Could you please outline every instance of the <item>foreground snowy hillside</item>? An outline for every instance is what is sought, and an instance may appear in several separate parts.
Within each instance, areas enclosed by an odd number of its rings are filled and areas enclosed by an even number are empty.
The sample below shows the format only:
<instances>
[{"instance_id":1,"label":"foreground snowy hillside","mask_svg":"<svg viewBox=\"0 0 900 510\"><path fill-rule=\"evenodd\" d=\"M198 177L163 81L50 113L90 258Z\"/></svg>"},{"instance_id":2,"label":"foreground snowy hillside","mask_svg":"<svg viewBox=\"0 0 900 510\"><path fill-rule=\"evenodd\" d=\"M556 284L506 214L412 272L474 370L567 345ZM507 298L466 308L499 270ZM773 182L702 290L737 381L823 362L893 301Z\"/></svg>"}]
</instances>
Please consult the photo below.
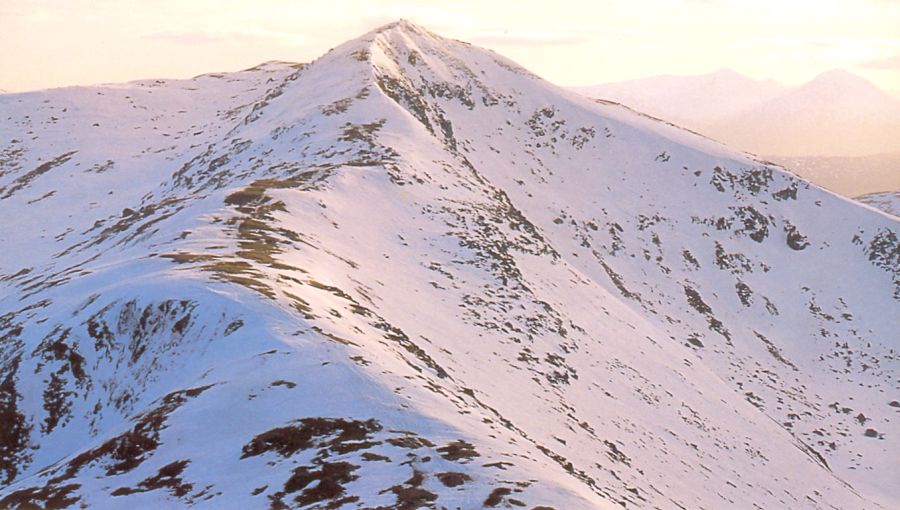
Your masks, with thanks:
<instances>
[{"instance_id":1,"label":"foreground snowy hillside","mask_svg":"<svg viewBox=\"0 0 900 510\"><path fill-rule=\"evenodd\" d=\"M899 220L819 189L778 168L614 104L599 104L553 86L497 55L399 21L344 44L309 65L272 62L240 73L0 96L0 422L0 508L585 508L897 508L900 498L896 481L900 308Z\"/></svg>"}]
</instances>

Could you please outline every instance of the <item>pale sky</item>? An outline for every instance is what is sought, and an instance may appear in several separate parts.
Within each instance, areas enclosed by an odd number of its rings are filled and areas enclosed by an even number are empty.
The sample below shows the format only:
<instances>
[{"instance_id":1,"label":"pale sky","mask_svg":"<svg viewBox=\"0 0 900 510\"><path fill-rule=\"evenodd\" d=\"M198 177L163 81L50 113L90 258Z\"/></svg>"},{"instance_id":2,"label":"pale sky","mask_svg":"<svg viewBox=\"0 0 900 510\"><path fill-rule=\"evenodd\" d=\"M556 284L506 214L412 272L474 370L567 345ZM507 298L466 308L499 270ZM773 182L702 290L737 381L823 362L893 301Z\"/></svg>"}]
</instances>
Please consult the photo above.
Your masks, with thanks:
<instances>
[{"instance_id":1,"label":"pale sky","mask_svg":"<svg viewBox=\"0 0 900 510\"><path fill-rule=\"evenodd\" d=\"M0 90L19 91L69 85L127 81L146 78L182 78L208 72L239 70L267 60L310 61L336 45L395 19L406 18L437 33L496 50L559 85L585 85L665 74L701 74L727 67L757 79L771 78L796 85L824 71L842 67L858 74L900 98L900 0L520 0L516 1L286 0L0 0Z\"/></svg>"}]
</instances>

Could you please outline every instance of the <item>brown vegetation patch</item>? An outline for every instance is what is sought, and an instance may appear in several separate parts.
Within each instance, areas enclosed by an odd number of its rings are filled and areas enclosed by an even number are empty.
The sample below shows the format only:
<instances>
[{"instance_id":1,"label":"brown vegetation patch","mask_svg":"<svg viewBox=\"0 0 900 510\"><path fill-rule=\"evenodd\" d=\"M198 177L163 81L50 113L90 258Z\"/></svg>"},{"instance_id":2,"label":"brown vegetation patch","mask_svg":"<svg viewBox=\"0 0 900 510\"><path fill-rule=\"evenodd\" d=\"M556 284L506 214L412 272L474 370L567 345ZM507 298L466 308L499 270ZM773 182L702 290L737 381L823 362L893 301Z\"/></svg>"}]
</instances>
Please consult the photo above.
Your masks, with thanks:
<instances>
[{"instance_id":1,"label":"brown vegetation patch","mask_svg":"<svg viewBox=\"0 0 900 510\"><path fill-rule=\"evenodd\" d=\"M59 423L71 415L71 398L76 394L72 391L65 391L65 380L58 372L51 374L49 383L45 386L43 394L44 403L43 407L47 413L47 415L41 428L42 433L48 434L54 430Z\"/></svg>"},{"instance_id":2,"label":"brown vegetation patch","mask_svg":"<svg viewBox=\"0 0 900 510\"><path fill-rule=\"evenodd\" d=\"M28 445L30 433L32 428L25 416L18 408L18 402L22 397L17 391L15 378L20 362L20 357L16 357L4 367L3 379L0 384L0 437L0 482L7 484L13 481L18 474L20 468L30 460L30 456L24 451Z\"/></svg>"},{"instance_id":3,"label":"brown vegetation patch","mask_svg":"<svg viewBox=\"0 0 900 510\"><path fill-rule=\"evenodd\" d=\"M424 438L411 434L407 433L407 435L400 437L396 437L387 439L386 442L397 447L411 449L416 449L426 447L432 447L435 445Z\"/></svg>"},{"instance_id":4,"label":"brown vegetation patch","mask_svg":"<svg viewBox=\"0 0 900 510\"><path fill-rule=\"evenodd\" d=\"M193 489L193 485L189 483L185 483L180 476L190 461L186 460L181 460L169 464L159 469L157 474L140 482L136 488L132 488L122 487L112 492L111 496L121 496L152 491L159 489L168 489L171 494L176 497L182 497L186 495Z\"/></svg>"},{"instance_id":5,"label":"brown vegetation patch","mask_svg":"<svg viewBox=\"0 0 900 510\"><path fill-rule=\"evenodd\" d=\"M0 508L30 509L35 508L65 508L77 502L79 498L70 494L81 487L77 484L60 485L73 478L87 465L105 460L106 475L111 476L129 472L141 464L159 445L159 432L166 427L167 417L190 399L196 397L212 386L208 385L170 393L162 398L160 404L152 410L139 416L133 428L107 441L100 446L77 455L64 466L56 469L56 475L48 479L42 487L23 488L10 494L0 501ZM191 485L182 483L178 476L185 467L177 462L163 467L156 476L146 479L135 489L122 488L116 491L144 492L165 486L180 494L182 490L189 491Z\"/></svg>"},{"instance_id":6,"label":"brown vegetation patch","mask_svg":"<svg viewBox=\"0 0 900 510\"><path fill-rule=\"evenodd\" d=\"M59 487L46 486L41 488L28 488L15 491L0 499L0 508L11 510L54 510L67 508L79 501L80 497L72 493L80 488L80 484L71 484Z\"/></svg>"},{"instance_id":7,"label":"brown vegetation patch","mask_svg":"<svg viewBox=\"0 0 900 510\"><path fill-rule=\"evenodd\" d=\"M335 115L337 114L346 112L352 103L353 99L348 97L346 98L340 99L326 106L321 108L322 113L327 116Z\"/></svg>"},{"instance_id":8,"label":"brown vegetation patch","mask_svg":"<svg viewBox=\"0 0 900 510\"><path fill-rule=\"evenodd\" d=\"M51 479L49 483L53 484L74 477L84 466L107 458L106 476L117 475L131 471L145 461L149 454L159 446L159 433L165 428L168 416L184 404L190 398L195 398L213 385L207 385L186 390L176 391L165 396L157 407L150 411L141 415L131 430L125 432L107 441L98 447L79 454L68 463L64 473Z\"/></svg>"},{"instance_id":9,"label":"brown vegetation patch","mask_svg":"<svg viewBox=\"0 0 900 510\"><path fill-rule=\"evenodd\" d=\"M243 327L244 323L241 319L237 319L228 324L224 332L224 336L229 336L235 332L242 327Z\"/></svg>"},{"instance_id":10,"label":"brown vegetation patch","mask_svg":"<svg viewBox=\"0 0 900 510\"><path fill-rule=\"evenodd\" d=\"M421 487L425 480L423 473L415 469L411 478L406 481L403 485L397 485L390 488L390 491L396 495L397 500L392 508L399 510L413 510L423 507L427 507L438 498L437 494L431 492Z\"/></svg>"},{"instance_id":11,"label":"brown vegetation patch","mask_svg":"<svg viewBox=\"0 0 900 510\"><path fill-rule=\"evenodd\" d=\"M464 473L456 472L443 472L436 475L439 481L446 487L454 487L462 485L471 480L470 476Z\"/></svg>"},{"instance_id":12,"label":"brown vegetation patch","mask_svg":"<svg viewBox=\"0 0 900 510\"><path fill-rule=\"evenodd\" d=\"M288 457L299 451L314 447L332 449L338 453L342 453L354 450L359 443L355 444L350 443L370 439L372 433L381 430L381 425L372 419L366 421L325 418L306 418L298 421L299 425L292 425L275 428L258 435L243 447L241 459L260 455L266 452L273 451L283 457ZM328 440L315 441L319 438L329 438ZM376 443L364 443L370 445Z\"/></svg>"},{"instance_id":13,"label":"brown vegetation patch","mask_svg":"<svg viewBox=\"0 0 900 510\"><path fill-rule=\"evenodd\" d=\"M486 507L496 507L503 502L504 497L512 493L512 489L502 487L500 488L495 488L484 501L483 504Z\"/></svg>"},{"instance_id":14,"label":"brown vegetation patch","mask_svg":"<svg viewBox=\"0 0 900 510\"><path fill-rule=\"evenodd\" d=\"M798 371L798 369L794 364L784 357L779 349L766 337L760 333L754 330L754 334L756 335L759 340L763 342L772 357L791 368L795 371Z\"/></svg>"},{"instance_id":15,"label":"brown vegetation patch","mask_svg":"<svg viewBox=\"0 0 900 510\"><path fill-rule=\"evenodd\" d=\"M361 458L366 461L378 461L391 462L391 458L383 455L367 452L362 452Z\"/></svg>"},{"instance_id":16,"label":"brown vegetation patch","mask_svg":"<svg viewBox=\"0 0 900 510\"><path fill-rule=\"evenodd\" d=\"M75 347L66 342L71 331L69 328L63 329L58 325L38 346L37 350L41 353L41 356L44 361L59 361L63 363L60 372L68 371L74 376L77 381L83 381L85 377L84 364L84 357L80 355Z\"/></svg>"},{"instance_id":17,"label":"brown vegetation patch","mask_svg":"<svg viewBox=\"0 0 900 510\"><path fill-rule=\"evenodd\" d=\"M160 257L170 259L174 262L181 264L188 263L206 262L215 260L219 257L209 254L197 254L191 253L180 252L176 253L161 254Z\"/></svg>"},{"instance_id":18,"label":"brown vegetation patch","mask_svg":"<svg viewBox=\"0 0 900 510\"><path fill-rule=\"evenodd\" d=\"M34 169L18 177L7 187L0 188L0 199L6 199L10 197L19 190L28 186L32 180L56 167L64 164L70 160L77 151L73 151L63 154L38 166Z\"/></svg>"},{"instance_id":19,"label":"brown vegetation patch","mask_svg":"<svg viewBox=\"0 0 900 510\"><path fill-rule=\"evenodd\" d=\"M288 388L288 389L292 389L296 387L296 383L290 381L282 380L277 380L271 383L271 387L284 386Z\"/></svg>"},{"instance_id":20,"label":"brown vegetation patch","mask_svg":"<svg viewBox=\"0 0 900 510\"><path fill-rule=\"evenodd\" d=\"M698 291L689 286L685 285L683 287L688 304L706 318L709 329L718 333L725 339L728 345L732 345L730 333L723 323L715 317L711 308L702 298Z\"/></svg>"},{"instance_id":21,"label":"brown vegetation patch","mask_svg":"<svg viewBox=\"0 0 900 510\"><path fill-rule=\"evenodd\" d=\"M458 462L464 460L468 460L481 455L475 450L474 445L463 440L458 440L450 443L437 449L443 458L450 461Z\"/></svg>"},{"instance_id":22,"label":"brown vegetation patch","mask_svg":"<svg viewBox=\"0 0 900 510\"><path fill-rule=\"evenodd\" d=\"M283 490L271 496L272 508L284 508L283 498L288 494L303 491L293 500L303 506L327 502L329 504L316 508L335 509L358 500L357 496L342 497L345 493L344 484L355 480L359 477L352 473L359 467L347 462L322 462L314 469L303 466L294 469L290 478L286 481Z\"/></svg>"}]
</instances>

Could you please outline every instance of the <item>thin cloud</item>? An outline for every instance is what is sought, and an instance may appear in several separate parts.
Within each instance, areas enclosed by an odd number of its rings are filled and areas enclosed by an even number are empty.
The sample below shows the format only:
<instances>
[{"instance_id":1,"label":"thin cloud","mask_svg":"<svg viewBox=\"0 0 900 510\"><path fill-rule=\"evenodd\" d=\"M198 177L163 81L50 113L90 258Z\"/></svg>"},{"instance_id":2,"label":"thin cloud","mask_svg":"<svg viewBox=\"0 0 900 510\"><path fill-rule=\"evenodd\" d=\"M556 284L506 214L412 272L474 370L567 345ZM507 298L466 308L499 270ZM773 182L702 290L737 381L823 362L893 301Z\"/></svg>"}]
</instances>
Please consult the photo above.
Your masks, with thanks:
<instances>
[{"instance_id":1,"label":"thin cloud","mask_svg":"<svg viewBox=\"0 0 900 510\"><path fill-rule=\"evenodd\" d=\"M744 41L731 46L738 52L745 54L766 54L782 60L793 60L814 61L825 64L829 67L863 67L889 69L898 68L897 59L900 54L900 40L884 38L862 38L858 39L842 37L835 38L824 37L781 36ZM893 57L883 58L886 55L896 55Z\"/></svg>"},{"instance_id":2,"label":"thin cloud","mask_svg":"<svg viewBox=\"0 0 900 510\"><path fill-rule=\"evenodd\" d=\"M192 30L194 31L167 31L148 34L142 37L146 39L188 46L233 43L239 43L243 44L256 43L283 42L289 39L294 43L303 42L304 36L297 34L288 34L265 32L219 31Z\"/></svg>"},{"instance_id":3,"label":"thin cloud","mask_svg":"<svg viewBox=\"0 0 900 510\"><path fill-rule=\"evenodd\" d=\"M593 38L586 34L574 32L490 32L472 36L471 40L473 44L484 45L527 46L555 46L576 45L590 42Z\"/></svg>"},{"instance_id":4,"label":"thin cloud","mask_svg":"<svg viewBox=\"0 0 900 510\"><path fill-rule=\"evenodd\" d=\"M734 45L737 49L754 50L776 51L780 49L791 48L825 49L836 48L850 44L858 43L858 41L837 38L811 37L795 36L792 35L788 36L780 36L752 39L740 42Z\"/></svg>"},{"instance_id":5,"label":"thin cloud","mask_svg":"<svg viewBox=\"0 0 900 510\"><path fill-rule=\"evenodd\" d=\"M643 38L644 34L636 31L620 30L585 31L521 31L493 30L474 34L466 38L474 44L490 46L494 45L503 46L558 46L579 45L594 42L599 39L614 40Z\"/></svg>"}]
</instances>

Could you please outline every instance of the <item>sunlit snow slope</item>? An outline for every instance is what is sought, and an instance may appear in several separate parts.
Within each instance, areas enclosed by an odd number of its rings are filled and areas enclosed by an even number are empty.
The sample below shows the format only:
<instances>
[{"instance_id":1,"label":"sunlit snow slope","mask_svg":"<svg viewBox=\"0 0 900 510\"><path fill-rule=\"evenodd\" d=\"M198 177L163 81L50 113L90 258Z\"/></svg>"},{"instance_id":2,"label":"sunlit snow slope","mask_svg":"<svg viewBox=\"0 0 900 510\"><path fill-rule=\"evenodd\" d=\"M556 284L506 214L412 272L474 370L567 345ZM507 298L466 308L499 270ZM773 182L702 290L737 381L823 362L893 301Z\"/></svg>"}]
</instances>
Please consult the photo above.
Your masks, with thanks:
<instances>
[{"instance_id":1,"label":"sunlit snow slope","mask_svg":"<svg viewBox=\"0 0 900 510\"><path fill-rule=\"evenodd\" d=\"M798 508L887 509L900 507L897 375L900 371L900 244L898 219L826 192L781 169L613 104L598 104L549 84L497 55L399 21L342 45L309 65L271 62L240 73L0 96L0 473L0 508L483 508Z\"/></svg>"}]
</instances>

